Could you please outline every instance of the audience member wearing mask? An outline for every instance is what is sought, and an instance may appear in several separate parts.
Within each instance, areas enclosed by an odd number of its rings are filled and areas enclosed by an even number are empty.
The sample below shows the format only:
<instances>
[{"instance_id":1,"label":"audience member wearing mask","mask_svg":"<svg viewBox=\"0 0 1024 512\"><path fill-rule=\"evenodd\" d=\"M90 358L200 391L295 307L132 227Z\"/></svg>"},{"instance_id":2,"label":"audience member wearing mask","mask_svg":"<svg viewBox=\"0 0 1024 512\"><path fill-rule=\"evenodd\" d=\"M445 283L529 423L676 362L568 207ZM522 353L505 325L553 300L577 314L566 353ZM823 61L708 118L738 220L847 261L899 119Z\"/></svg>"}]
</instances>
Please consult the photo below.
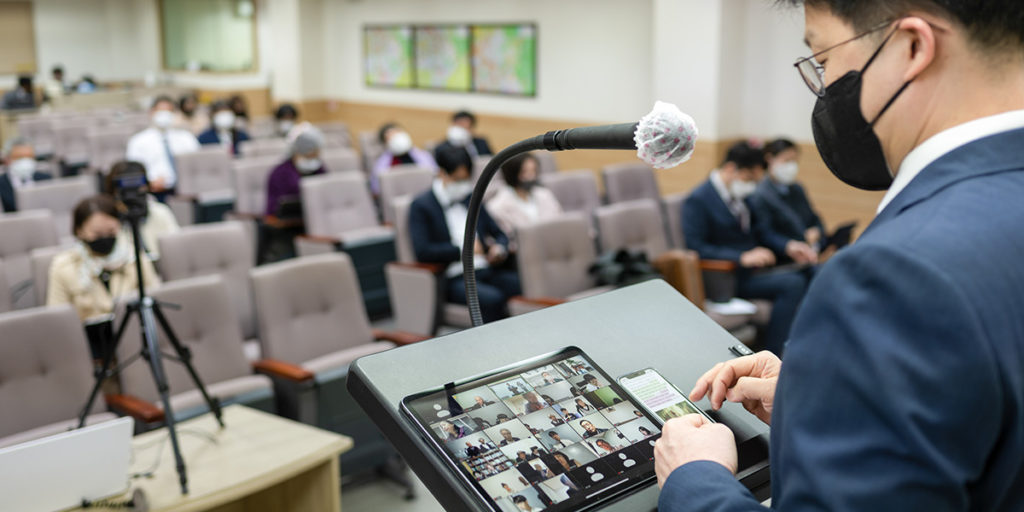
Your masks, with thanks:
<instances>
[{"instance_id":1,"label":"audience member wearing mask","mask_svg":"<svg viewBox=\"0 0 1024 512\"><path fill-rule=\"evenodd\" d=\"M78 83L76 86L75 92L79 94L89 94L98 91L98 85L95 80L91 75L83 75L82 79Z\"/></svg>"},{"instance_id":2,"label":"audience member wearing mask","mask_svg":"<svg viewBox=\"0 0 1024 512\"><path fill-rule=\"evenodd\" d=\"M218 101L211 105L212 125L198 136L199 144L218 144L230 151L232 155L238 155L238 144L251 139L246 131L239 129L235 126L235 113L225 101Z\"/></svg>"},{"instance_id":3,"label":"audience member wearing mask","mask_svg":"<svg viewBox=\"0 0 1024 512\"><path fill-rule=\"evenodd\" d=\"M74 246L55 257L49 270L48 288L46 302L48 306L68 304L73 306L81 319L85 321L113 313L114 302L117 297L129 294L137 290L138 280L133 248L119 239L122 227L114 201L107 195L88 197L77 204L73 212L73 233L77 240ZM143 257L142 266L143 277L147 290L160 284L151 262Z\"/></svg>"},{"instance_id":4,"label":"audience member wearing mask","mask_svg":"<svg viewBox=\"0 0 1024 512\"><path fill-rule=\"evenodd\" d=\"M276 109L274 114L275 120L275 134L279 137L287 137L291 131L296 125L298 121L299 115L297 108L291 104L286 103L281 105Z\"/></svg>"},{"instance_id":5,"label":"audience member wearing mask","mask_svg":"<svg viewBox=\"0 0 1024 512\"><path fill-rule=\"evenodd\" d=\"M33 187L36 182L52 179L51 175L37 170L37 164L33 147L27 139L21 137L12 139L7 143L3 153L5 172L0 175L0 201L5 212L17 211L16 193L18 189Z\"/></svg>"},{"instance_id":6,"label":"audience member wearing mask","mask_svg":"<svg viewBox=\"0 0 1024 512\"><path fill-rule=\"evenodd\" d=\"M232 110L235 114L235 125L237 129L248 130L249 122L250 118L248 112L247 104L244 98L239 95L234 95L227 100Z\"/></svg>"},{"instance_id":7,"label":"audience member wearing mask","mask_svg":"<svg viewBox=\"0 0 1024 512\"><path fill-rule=\"evenodd\" d=\"M766 145L765 154L769 172L765 179L759 184L757 190L750 200L753 207L771 218L771 225L774 230L789 238L804 241L812 247L819 248L825 231L822 221L812 206L804 188L796 181L799 171L797 160L799 155L798 149L794 143L785 139L778 139Z\"/></svg>"},{"instance_id":8,"label":"audience member wearing mask","mask_svg":"<svg viewBox=\"0 0 1024 512\"><path fill-rule=\"evenodd\" d=\"M177 179L175 156L199 150L199 142L193 134L185 130L173 127L175 119L175 102L168 96L159 96L153 102L150 112L152 126L134 135L128 142L125 159L141 163L146 169L150 190L161 202L173 192Z\"/></svg>"},{"instance_id":9,"label":"audience member wearing mask","mask_svg":"<svg viewBox=\"0 0 1024 512\"><path fill-rule=\"evenodd\" d=\"M394 123L389 123L380 128L378 135L379 140L385 149L383 153L377 160L372 171L370 181L371 190L377 195L380 191L380 175L387 173L393 166L413 164L425 169L437 169L437 165L433 157L427 151L414 147L411 137L402 127Z\"/></svg>"},{"instance_id":10,"label":"audience member wearing mask","mask_svg":"<svg viewBox=\"0 0 1024 512\"><path fill-rule=\"evenodd\" d=\"M300 179L306 176L324 174L326 171L320 158L320 153L324 144L323 134L316 128L309 126L296 136L291 144L290 153L291 157L278 165L271 173L268 179L266 215L277 215L282 202L300 198Z\"/></svg>"},{"instance_id":11,"label":"audience member wearing mask","mask_svg":"<svg viewBox=\"0 0 1024 512\"><path fill-rule=\"evenodd\" d=\"M524 226L556 217L562 213L560 204L552 192L546 188L539 186L538 176L539 164L535 156L531 154L523 154L510 159L501 168L503 178L508 187L503 188L487 203L486 208L504 232L514 239L516 230Z\"/></svg>"},{"instance_id":12,"label":"audience member wearing mask","mask_svg":"<svg viewBox=\"0 0 1024 512\"><path fill-rule=\"evenodd\" d=\"M471 174L472 160L466 149L453 147L438 152L437 157L441 170L431 189L416 197L411 205L409 215L409 228L415 255L419 262L446 265L446 293L448 302L466 304L465 284L461 258L468 212L467 208L473 185ZM506 267L509 239L483 208L478 219L475 252L476 275L482 315L485 323L507 317L507 299L522 293L517 270Z\"/></svg>"},{"instance_id":13,"label":"audience member wearing mask","mask_svg":"<svg viewBox=\"0 0 1024 512\"><path fill-rule=\"evenodd\" d=\"M467 111L461 111L454 114L450 125L447 130L445 141L441 143L438 147L452 145L450 146L464 147L470 154L475 159L482 156L491 156L493 153L486 139L475 134L476 120L475 116L471 113Z\"/></svg>"},{"instance_id":14,"label":"audience member wearing mask","mask_svg":"<svg viewBox=\"0 0 1024 512\"><path fill-rule=\"evenodd\" d=\"M178 107L179 107L178 118L175 124L176 127L184 129L194 134L199 134L206 130L210 124L210 120L209 116L204 109L200 107L198 96L194 93L188 93L180 97Z\"/></svg>"},{"instance_id":15,"label":"audience member wearing mask","mask_svg":"<svg viewBox=\"0 0 1024 512\"><path fill-rule=\"evenodd\" d=\"M18 79L18 84L16 88L4 94L0 102L0 109L7 110L33 109L37 107L33 87L33 80L31 76L20 76Z\"/></svg>"},{"instance_id":16,"label":"audience member wearing mask","mask_svg":"<svg viewBox=\"0 0 1024 512\"><path fill-rule=\"evenodd\" d=\"M159 260L159 251L158 238L163 235L178 232L180 228L174 215L170 208L166 205L157 201L151 194L147 194L147 216L143 218L140 227L142 250L154 261ZM146 170L137 162L122 161L113 165L104 182L104 193L111 198L115 197L117 184L120 177L125 174L133 175ZM128 246L133 248L133 242L131 237L130 226L126 225L119 236L118 243L125 242Z\"/></svg>"},{"instance_id":17,"label":"audience member wearing mask","mask_svg":"<svg viewBox=\"0 0 1024 512\"><path fill-rule=\"evenodd\" d=\"M694 189L683 205L682 226L687 248L696 251L702 259L730 261L738 265L736 295L745 299L767 299L773 302L770 322L762 337L765 347L780 356L794 317L807 288L808 276L798 271L757 272L776 264L779 255L786 255L798 262L815 262L817 254L806 243L790 239L774 231L749 205L747 200L755 191L765 166L763 151L741 141L730 148L721 167L712 172L709 179Z\"/></svg>"}]
</instances>

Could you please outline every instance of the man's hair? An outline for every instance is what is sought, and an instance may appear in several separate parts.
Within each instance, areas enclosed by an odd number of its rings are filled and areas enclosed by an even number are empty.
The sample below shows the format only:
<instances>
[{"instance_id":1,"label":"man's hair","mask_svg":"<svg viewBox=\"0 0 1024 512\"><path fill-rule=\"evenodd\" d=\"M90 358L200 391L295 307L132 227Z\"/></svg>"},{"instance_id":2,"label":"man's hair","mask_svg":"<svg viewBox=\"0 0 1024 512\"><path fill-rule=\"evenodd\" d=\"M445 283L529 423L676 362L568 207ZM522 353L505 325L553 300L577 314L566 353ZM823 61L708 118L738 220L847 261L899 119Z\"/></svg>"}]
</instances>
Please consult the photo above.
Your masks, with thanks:
<instances>
[{"instance_id":1,"label":"man's hair","mask_svg":"<svg viewBox=\"0 0 1024 512\"><path fill-rule=\"evenodd\" d=\"M177 104L170 96L164 95L159 95L152 101L151 105L151 109L155 108L161 103L165 102L171 104L172 108L176 108Z\"/></svg>"},{"instance_id":2,"label":"man's hair","mask_svg":"<svg viewBox=\"0 0 1024 512\"><path fill-rule=\"evenodd\" d=\"M2 153L0 153L0 157L7 158L15 147L22 147L24 146L33 147L33 146L30 140L22 136L18 136L7 140L4 144L2 149Z\"/></svg>"},{"instance_id":3,"label":"man's hair","mask_svg":"<svg viewBox=\"0 0 1024 512\"><path fill-rule=\"evenodd\" d=\"M463 110L455 113L452 118L452 122L462 119L468 119L471 127L476 125L476 119L475 115L468 111Z\"/></svg>"},{"instance_id":4,"label":"man's hair","mask_svg":"<svg viewBox=\"0 0 1024 512\"><path fill-rule=\"evenodd\" d=\"M394 128L400 128L400 125L394 122L388 122L381 126L378 131L378 139L381 144L386 144L386 135L388 131Z\"/></svg>"},{"instance_id":5,"label":"man's hair","mask_svg":"<svg viewBox=\"0 0 1024 512\"><path fill-rule=\"evenodd\" d=\"M788 139L780 138L766 144L764 150L765 154L771 156L776 156L789 149L798 149L795 143Z\"/></svg>"},{"instance_id":6,"label":"man's hair","mask_svg":"<svg viewBox=\"0 0 1024 512\"><path fill-rule=\"evenodd\" d=\"M284 103L277 108L274 114L275 118L279 120L286 117L290 117L296 120L299 116L297 108L292 104L288 103Z\"/></svg>"},{"instance_id":7,"label":"man's hair","mask_svg":"<svg viewBox=\"0 0 1024 512\"><path fill-rule=\"evenodd\" d=\"M763 150L752 145L748 142L744 141L735 144L729 148L722 164L734 163L738 169L751 169L756 167L765 168L766 164Z\"/></svg>"},{"instance_id":8,"label":"man's hair","mask_svg":"<svg viewBox=\"0 0 1024 512\"><path fill-rule=\"evenodd\" d=\"M840 18L848 22L859 32L865 32L888 20L894 20L904 14L914 11L919 11L942 17L959 24L966 30L968 39L980 49L988 52L1008 50L1018 52L1024 51L1024 11L1019 0L777 0L781 3L797 6L803 4L827 9Z\"/></svg>"},{"instance_id":9,"label":"man's hair","mask_svg":"<svg viewBox=\"0 0 1024 512\"><path fill-rule=\"evenodd\" d=\"M20 87L25 88L32 88L33 80L32 76L27 75L23 75L18 77L18 83Z\"/></svg>"},{"instance_id":10,"label":"man's hair","mask_svg":"<svg viewBox=\"0 0 1024 512\"><path fill-rule=\"evenodd\" d=\"M465 166L468 171L472 173L473 165L472 159L465 148L446 145L441 145L435 151L435 159L442 172L448 175L452 175L461 167Z\"/></svg>"}]
</instances>

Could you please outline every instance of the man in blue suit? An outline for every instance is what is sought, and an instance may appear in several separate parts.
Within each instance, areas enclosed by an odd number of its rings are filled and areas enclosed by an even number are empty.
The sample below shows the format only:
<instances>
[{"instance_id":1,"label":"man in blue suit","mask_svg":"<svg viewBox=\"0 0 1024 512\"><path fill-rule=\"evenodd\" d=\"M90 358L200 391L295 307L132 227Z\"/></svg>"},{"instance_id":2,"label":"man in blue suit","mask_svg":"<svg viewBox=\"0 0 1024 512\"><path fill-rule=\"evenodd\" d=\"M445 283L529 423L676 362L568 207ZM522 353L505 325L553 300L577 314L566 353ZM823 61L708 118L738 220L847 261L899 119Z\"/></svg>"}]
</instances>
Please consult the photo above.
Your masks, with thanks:
<instances>
[{"instance_id":1,"label":"man in blue suit","mask_svg":"<svg viewBox=\"0 0 1024 512\"><path fill-rule=\"evenodd\" d=\"M472 160L465 148L453 146L438 149L436 156L440 172L431 189L416 197L409 209L409 228L415 255L419 262L445 265L447 301L466 304L465 282L461 262L463 240L468 212L467 208L473 186L471 172ZM478 293L483 321L488 322L507 317L507 300L522 293L518 274L508 260L508 237L482 207L478 220L475 264Z\"/></svg>"},{"instance_id":2,"label":"man in blue suit","mask_svg":"<svg viewBox=\"0 0 1024 512\"><path fill-rule=\"evenodd\" d=\"M19 138L13 138L6 145L3 162L5 170L0 176L0 202L4 212L13 212L18 210L16 199L16 189L34 186L38 182L52 179L50 174L38 171L33 147L27 139Z\"/></svg>"},{"instance_id":3,"label":"man in blue suit","mask_svg":"<svg viewBox=\"0 0 1024 512\"><path fill-rule=\"evenodd\" d=\"M860 0L806 1L806 39L825 73L812 62L800 66L809 86L820 95L814 116L815 138L826 164L841 180L861 188L889 188L875 220L858 241L821 268L794 323L784 362L764 352L718 365L698 380L690 398L709 396L714 409L725 400L739 402L771 425L772 507L784 510L1024 510L1024 239L1020 224L1024 214L1024 19L1018 0ZM689 416L667 423L656 450L661 510L755 510L760 506L733 476L737 457L729 428Z\"/></svg>"},{"instance_id":4,"label":"man in blue suit","mask_svg":"<svg viewBox=\"0 0 1024 512\"><path fill-rule=\"evenodd\" d=\"M747 200L755 190L764 168L764 153L744 141L730 147L721 167L711 173L709 179L695 189L683 204L681 224L687 247L695 251L705 260L723 260L738 264L736 296L747 299L767 299L772 301L772 310L769 324L762 336L762 341L769 350L781 355L794 317L806 290L808 279L805 273L794 271L764 270L774 265L781 256L800 262L813 263L818 255L804 242L788 238L773 230L769 218L758 214Z\"/></svg>"}]
</instances>

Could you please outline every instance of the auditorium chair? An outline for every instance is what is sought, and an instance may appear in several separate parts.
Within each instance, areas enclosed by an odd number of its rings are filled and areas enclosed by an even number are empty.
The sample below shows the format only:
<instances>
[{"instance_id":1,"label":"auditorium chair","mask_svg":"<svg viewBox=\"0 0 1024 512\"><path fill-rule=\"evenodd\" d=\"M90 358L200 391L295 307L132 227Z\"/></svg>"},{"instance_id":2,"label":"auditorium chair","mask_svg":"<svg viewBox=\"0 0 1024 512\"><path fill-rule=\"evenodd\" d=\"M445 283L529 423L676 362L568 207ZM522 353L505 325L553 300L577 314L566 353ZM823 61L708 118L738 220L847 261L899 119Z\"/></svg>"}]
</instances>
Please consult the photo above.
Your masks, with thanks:
<instances>
[{"instance_id":1,"label":"auditorium chair","mask_svg":"<svg viewBox=\"0 0 1024 512\"><path fill-rule=\"evenodd\" d=\"M349 129L347 124L342 122L327 122L325 123L319 123L315 125L324 135L325 143L325 148L352 148L352 141Z\"/></svg>"},{"instance_id":2,"label":"auditorium chair","mask_svg":"<svg viewBox=\"0 0 1024 512\"><path fill-rule=\"evenodd\" d=\"M442 326L465 328L472 326L467 305L446 302L445 265L416 262L409 229L409 211L413 196L403 196L393 200L392 207L395 213L395 241L397 261L388 263L385 270L395 325L401 330L431 336L436 335Z\"/></svg>"},{"instance_id":3,"label":"auditorium chair","mask_svg":"<svg viewBox=\"0 0 1024 512\"><path fill-rule=\"evenodd\" d=\"M232 310L244 341L244 352L248 358L254 360L259 358L258 328L255 317L249 273L256 261L255 249L243 222L227 221L186 227L177 232L161 236L158 241L161 256L160 263L161 274L166 282L206 275L221 275L232 302Z\"/></svg>"},{"instance_id":4,"label":"auditorium chair","mask_svg":"<svg viewBox=\"0 0 1024 512\"><path fill-rule=\"evenodd\" d=\"M72 231L72 213L78 202L97 193L97 183L94 177L86 176L73 177L48 180L34 184L32 187L16 189L16 198L19 209L24 210L49 210L54 226L62 245L68 245L73 242L74 238Z\"/></svg>"},{"instance_id":5,"label":"auditorium chair","mask_svg":"<svg viewBox=\"0 0 1024 512\"><path fill-rule=\"evenodd\" d=\"M216 397L220 405L241 404L268 412L274 412L273 384L270 378L253 372L253 368L243 351L242 336L237 323L224 320L236 316L225 281L217 274L165 283L148 294L163 304L162 311L178 340L189 352L192 365L211 397ZM120 394L107 395L106 400L111 409L135 418L138 431L158 426L164 419L164 410L147 360L135 359L120 371ZM169 389L169 397L175 420L179 421L205 413L210 410L184 365L170 357L163 357L163 366ZM138 315L132 315L127 323L124 336L117 348L117 361L122 365L138 354L144 343L140 330ZM177 355L169 339L157 323L158 343L162 354Z\"/></svg>"},{"instance_id":6,"label":"auditorium chair","mask_svg":"<svg viewBox=\"0 0 1024 512\"><path fill-rule=\"evenodd\" d=\"M326 147L320 151L320 157L327 173L362 172L359 156L354 150L348 147Z\"/></svg>"},{"instance_id":7,"label":"auditorium chair","mask_svg":"<svg viewBox=\"0 0 1024 512\"><path fill-rule=\"evenodd\" d=\"M232 173L232 157L221 145L206 145L196 151L175 156L175 167L177 174L176 194L168 199L168 203L180 225L220 221L226 213L232 209L234 204L234 193Z\"/></svg>"},{"instance_id":8,"label":"auditorium chair","mask_svg":"<svg viewBox=\"0 0 1024 512\"><path fill-rule=\"evenodd\" d=\"M380 195L379 199L384 224L395 224L394 200L399 197L406 196L415 196L431 188L435 173L431 170L414 167L401 169L395 168L380 176Z\"/></svg>"},{"instance_id":9,"label":"auditorium chair","mask_svg":"<svg viewBox=\"0 0 1024 512\"><path fill-rule=\"evenodd\" d=\"M105 176L114 164L125 159L125 154L128 142L134 133L132 127L115 125L96 129L89 133L87 137L88 141L89 161L90 167Z\"/></svg>"},{"instance_id":10,"label":"auditorium chair","mask_svg":"<svg viewBox=\"0 0 1024 512\"><path fill-rule=\"evenodd\" d=\"M359 134L359 151L361 155L363 168L367 175L371 174L377 159L382 155L385 150L383 145L379 140L377 131L367 131Z\"/></svg>"},{"instance_id":11,"label":"auditorium chair","mask_svg":"<svg viewBox=\"0 0 1024 512\"><path fill-rule=\"evenodd\" d=\"M66 169L73 169L88 165L90 152L88 133L98 126L96 120L92 118L77 117L55 123L53 128L54 142L54 156L57 162L61 163Z\"/></svg>"},{"instance_id":12,"label":"auditorium chair","mask_svg":"<svg viewBox=\"0 0 1024 512\"><path fill-rule=\"evenodd\" d=\"M259 255L260 239L264 235L263 226L266 207L267 182L272 171L281 162L282 158L263 156L262 157L242 158L235 159L232 163L232 181L235 198L233 210L225 214L224 219L242 221L253 244L253 249Z\"/></svg>"},{"instance_id":13,"label":"auditorium chair","mask_svg":"<svg viewBox=\"0 0 1024 512\"><path fill-rule=\"evenodd\" d=\"M361 296L352 260L345 253L329 253L265 265L250 271L260 326L264 359L255 365L258 371L273 377L279 412L287 417L354 438L354 448L341 456L341 467L353 470L389 467L397 455L346 390L348 367L355 359L402 345L422 341L426 337L400 332L389 332L372 329Z\"/></svg>"},{"instance_id":14,"label":"auditorium chair","mask_svg":"<svg viewBox=\"0 0 1024 512\"><path fill-rule=\"evenodd\" d=\"M5 265L2 259L0 259L0 313L4 313L10 311L12 308L11 295L9 292L9 287L7 281L7 277L5 269Z\"/></svg>"},{"instance_id":15,"label":"auditorium chair","mask_svg":"<svg viewBox=\"0 0 1024 512\"><path fill-rule=\"evenodd\" d=\"M48 287L49 270L52 262L55 257L66 249L65 247L53 246L34 249L30 252L30 261L34 292L38 299L39 305L45 305Z\"/></svg>"},{"instance_id":16,"label":"auditorium chair","mask_svg":"<svg viewBox=\"0 0 1024 512\"><path fill-rule=\"evenodd\" d=\"M624 202L639 199L647 199L660 200L660 195L653 168L640 162L609 165L604 167L601 172L603 177L608 203Z\"/></svg>"},{"instance_id":17,"label":"auditorium chair","mask_svg":"<svg viewBox=\"0 0 1024 512\"><path fill-rule=\"evenodd\" d=\"M54 136L54 119L52 115L41 114L24 114L19 116L17 120L17 133L31 142L33 146L35 154L37 158L48 158L52 156L54 152L55 141Z\"/></svg>"},{"instance_id":18,"label":"auditorium chair","mask_svg":"<svg viewBox=\"0 0 1024 512\"><path fill-rule=\"evenodd\" d=\"M380 224L378 213L372 200L365 176L353 173L343 173L313 176L304 178L300 181L303 215L306 233L295 238L296 251L300 256L342 251L348 254L354 263L368 311L373 316L385 315L389 310L388 293L384 273L384 264L395 259L394 229Z\"/></svg>"},{"instance_id":19,"label":"auditorium chair","mask_svg":"<svg viewBox=\"0 0 1024 512\"><path fill-rule=\"evenodd\" d=\"M248 158L262 156L274 157L282 159L286 158L289 153L290 144L285 138L258 138L239 143L239 156Z\"/></svg>"},{"instance_id":20,"label":"auditorium chair","mask_svg":"<svg viewBox=\"0 0 1024 512\"><path fill-rule=\"evenodd\" d=\"M0 410L4 411L0 416L0 448L64 432L77 426L79 415L86 402L93 383L92 363L84 331L77 314L69 305L51 308L41 307L0 314ZM97 399L86 419L89 425L116 418L114 414L104 412L103 399Z\"/></svg>"},{"instance_id":21,"label":"auditorium chair","mask_svg":"<svg viewBox=\"0 0 1024 512\"><path fill-rule=\"evenodd\" d=\"M22 309L39 305L45 303L45 297L37 297L33 286L30 256L31 251L39 248L57 246L60 241L50 212L45 210L32 210L2 214L0 218L0 256L6 275L8 288L1 291L9 296L13 309ZM69 225L67 231L71 231Z\"/></svg>"},{"instance_id":22,"label":"auditorium chair","mask_svg":"<svg viewBox=\"0 0 1024 512\"><path fill-rule=\"evenodd\" d=\"M665 217L665 222L669 235L669 240L673 248L680 249L685 249L685 243L682 232L682 210L683 204L688 196L688 193L679 193L665 196L661 199L662 207Z\"/></svg>"},{"instance_id":23,"label":"auditorium chair","mask_svg":"<svg viewBox=\"0 0 1024 512\"><path fill-rule=\"evenodd\" d=\"M552 191L565 213L578 212L588 219L592 217L593 211L601 205L601 200L598 188L598 184L594 174L591 170L581 169L541 175L540 180L541 184Z\"/></svg>"},{"instance_id":24,"label":"auditorium chair","mask_svg":"<svg viewBox=\"0 0 1024 512\"><path fill-rule=\"evenodd\" d=\"M542 176L554 174L558 173L558 165L554 153L547 151L535 151L531 154L538 159L538 175Z\"/></svg>"}]
</instances>

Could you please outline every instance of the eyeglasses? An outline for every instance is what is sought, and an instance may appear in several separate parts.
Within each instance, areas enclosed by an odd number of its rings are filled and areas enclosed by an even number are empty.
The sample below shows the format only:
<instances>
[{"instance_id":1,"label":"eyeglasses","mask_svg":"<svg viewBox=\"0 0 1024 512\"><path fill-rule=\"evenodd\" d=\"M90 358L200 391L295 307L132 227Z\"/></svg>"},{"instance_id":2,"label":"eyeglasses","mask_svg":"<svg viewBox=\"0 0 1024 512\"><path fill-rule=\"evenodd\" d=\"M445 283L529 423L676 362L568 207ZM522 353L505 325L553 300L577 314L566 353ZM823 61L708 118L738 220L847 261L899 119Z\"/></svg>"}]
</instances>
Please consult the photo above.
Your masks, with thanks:
<instances>
[{"instance_id":1,"label":"eyeglasses","mask_svg":"<svg viewBox=\"0 0 1024 512\"><path fill-rule=\"evenodd\" d=\"M838 47L860 39L885 28L891 25L896 20L889 20L876 27L869 30L814 54L810 56L799 59L794 65L799 72L803 80L812 92L819 97L824 97L826 88L824 76L824 67L817 62L817 57Z\"/></svg>"}]
</instances>

